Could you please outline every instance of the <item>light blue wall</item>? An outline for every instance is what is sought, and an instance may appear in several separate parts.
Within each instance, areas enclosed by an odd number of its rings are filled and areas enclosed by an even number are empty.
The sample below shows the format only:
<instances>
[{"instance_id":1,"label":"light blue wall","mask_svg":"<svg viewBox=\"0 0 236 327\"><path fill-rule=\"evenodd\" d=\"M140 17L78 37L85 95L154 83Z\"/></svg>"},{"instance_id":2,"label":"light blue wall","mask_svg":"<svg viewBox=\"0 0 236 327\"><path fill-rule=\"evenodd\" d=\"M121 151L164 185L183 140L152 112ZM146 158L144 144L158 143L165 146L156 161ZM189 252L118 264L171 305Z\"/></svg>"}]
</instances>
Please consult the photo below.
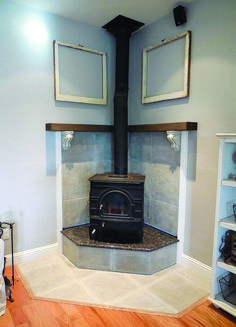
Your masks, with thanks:
<instances>
[{"instance_id":1,"label":"light blue wall","mask_svg":"<svg viewBox=\"0 0 236 327\"><path fill-rule=\"evenodd\" d=\"M211 266L212 253L216 189L218 158L218 141L214 134L221 132L235 132L236 128L235 91L236 61L236 0L223 1L219 0L196 0L187 5L187 10L188 23L176 28L172 13L160 20L144 28L134 35L131 40L129 112L129 124L162 123L184 121L198 121L196 160L196 170L193 174L194 178L191 182L191 200L188 204L190 208L185 227L185 254ZM141 105L141 83L142 49L186 30L192 30L191 72L190 73L190 98L180 99Z\"/></svg>"},{"instance_id":2,"label":"light blue wall","mask_svg":"<svg viewBox=\"0 0 236 327\"><path fill-rule=\"evenodd\" d=\"M88 124L112 124L112 103L114 84L114 60L115 41L113 37L101 29L87 26L55 16L32 10L12 2L1 0L0 5L0 34L1 38L0 67L0 95L1 124L0 128L1 150L0 170L1 174L0 191L0 220L15 220L15 251L18 252L50 244L56 242L56 178L52 160L55 156L55 138L45 133L45 122L55 122ZM83 45L89 48L96 49L106 52L108 57L108 106L103 106L61 102L54 102L53 58L53 40ZM41 21L47 32L47 40L41 44L36 44L37 38L33 41L26 36L26 27L30 19L37 19ZM6 252L9 252L9 245L6 241Z\"/></svg>"}]
</instances>

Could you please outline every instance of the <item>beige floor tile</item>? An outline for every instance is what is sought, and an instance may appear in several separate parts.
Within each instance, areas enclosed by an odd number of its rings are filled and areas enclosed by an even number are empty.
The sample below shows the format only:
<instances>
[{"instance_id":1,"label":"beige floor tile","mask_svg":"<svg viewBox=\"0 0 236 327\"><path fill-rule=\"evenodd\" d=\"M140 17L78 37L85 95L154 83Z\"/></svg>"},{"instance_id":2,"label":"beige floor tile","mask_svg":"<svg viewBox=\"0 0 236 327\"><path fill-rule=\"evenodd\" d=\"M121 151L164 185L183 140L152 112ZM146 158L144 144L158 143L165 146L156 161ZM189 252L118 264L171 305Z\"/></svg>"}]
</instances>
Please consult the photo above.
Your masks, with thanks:
<instances>
[{"instance_id":1,"label":"beige floor tile","mask_svg":"<svg viewBox=\"0 0 236 327\"><path fill-rule=\"evenodd\" d=\"M207 291L202 290L204 289L199 288L186 280L179 278L178 280L178 276L171 276L172 278L167 279L163 278L152 284L152 286L147 289L154 294L158 294L158 297L162 299L166 303L177 310L177 312L182 311L189 303L193 304L194 303L203 297L207 295Z\"/></svg>"},{"instance_id":2,"label":"beige floor tile","mask_svg":"<svg viewBox=\"0 0 236 327\"><path fill-rule=\"evenodd\" d=\"M177 265L168 268L152 275L143 275L83 269L76 268L68 259L61 255L55 255L42 258L36 259L26 263L19 264L18 266L35 295L55 299L69 300L78 302L102 305L108 305L130 309L148 310L169 313L178 313L208 294L210 285L209 280L188 268Z\"/></svg>"},{"instance_id":3,"label":"beige floor tile","mask_svg":"<svg viewBox=\"0 0 236 327\"><path fill-rule=\"evenodd\" d=\"M89 294L86 289L81 284L76 282L69 283L71 284L61 286L46 292L42 293L42 296L57 299L67 300L79 302L84 303L95 303L99 304L99 299L93 294Z\"/></svg>"},{"instance_id":4,"label":"beige floor tile","mask_svg":"<svg viewBox=\"0 0 236 327\"><path fill-rule=\"evenodd\" d=\"M88 282L85 287L91 293L96 294L96 295L102 303L107 303L115 298L119 297L120 295L130 293L136 286L132 280L129 276L117 273L114 274L110 272L99 272L94 278L90 278L87 282Z\"/></svg>"},{"instance_id":5,"label":"beige floor tile","mask_svg":"<svg viewBox=\"0 0 236 327\"><path fill-rule=\"evenodd\" d=\"M142 310L148 310L160 312L176 313L173 311L175 311L172 307L150 292L145 291L139 292L137 291L127 295L126 297L118 299L115 301L113 301L113 305L121 306L127 308L137 309Z\"/></svg>"},{"instance_id":6,"label":"beige floor tile","mask_svg":"<svg viewBox=\"0 0 236 327\"><path fill-rule=\"evenodd\" d=\"M198 288L201 288L210 292L210 278L208 278L204 275L199 272L194 271L191 269L183 266L177 265L176 266L176 273L178 274L193 284L198 286Z\"/></svg>"}]
</instances>

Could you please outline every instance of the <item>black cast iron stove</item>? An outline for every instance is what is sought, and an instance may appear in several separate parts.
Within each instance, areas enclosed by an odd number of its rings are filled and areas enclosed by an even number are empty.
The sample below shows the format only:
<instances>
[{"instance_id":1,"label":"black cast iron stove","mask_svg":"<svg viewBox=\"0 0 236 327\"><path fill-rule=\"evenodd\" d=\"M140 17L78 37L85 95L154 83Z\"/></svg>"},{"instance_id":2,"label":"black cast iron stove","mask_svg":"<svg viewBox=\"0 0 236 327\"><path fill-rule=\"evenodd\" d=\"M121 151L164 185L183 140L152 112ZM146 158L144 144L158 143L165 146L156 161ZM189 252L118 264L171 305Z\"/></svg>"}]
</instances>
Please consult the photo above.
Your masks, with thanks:
<instances>
[{"instance_id":1,"label":"black cast iron stove","mask_svg":"<svg viewBox=\"0 0 236 327\"><path fill-rule=\"evenodd\" d=\"M90 190L90 238L96 240L117 243L138 243L142 242L144 221L143 214L144 181L145 177L138 175L133 175L129 174L126 178L114 177L113 175L105 174L97 174L90 178L91 187Z\"/></svg>"},{"instance_id":2,"label":"black cast iron stove","mask_svg":"<svg viewBox=\"0 0 236 327\"><path fill-rule=\"evenodd\" d=\"M117 243L138 243L142 242L144 220L143 219L144 189L144 183L145 177L140 175L128 174L128 159L127 133L128 117L128 96L129 50L129 40L133 32L137 31L144 24L129 18L119 15L102 27L113 34L116 38L116 76L114 102L114 174L99 174L95 175L90 178L90 238L94 240Z\"/></svg>"}]
</instances>

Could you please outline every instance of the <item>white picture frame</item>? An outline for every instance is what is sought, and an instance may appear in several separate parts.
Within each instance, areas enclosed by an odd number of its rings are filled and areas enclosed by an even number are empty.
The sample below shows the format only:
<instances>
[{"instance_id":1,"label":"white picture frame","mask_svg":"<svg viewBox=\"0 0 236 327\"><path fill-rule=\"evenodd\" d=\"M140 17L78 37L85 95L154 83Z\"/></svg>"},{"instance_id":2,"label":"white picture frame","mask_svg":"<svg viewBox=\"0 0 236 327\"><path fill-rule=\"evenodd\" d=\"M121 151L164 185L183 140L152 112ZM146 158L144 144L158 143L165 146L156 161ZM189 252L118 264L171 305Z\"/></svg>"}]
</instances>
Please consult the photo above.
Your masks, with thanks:
<instances>
[{"instance_id":1,"label":"white picture frame","mask_svg":"<svg viewBox=\"0 0 236 327\"><path fill-rule=\"evenodd\" d=\"M54 40L53 44L54 52L54 90L55 100L103 105L107 105L107 72L106 68L107 64L107 56L104 52L87 48L80 45L75 45Z\"/></svg>"},{"instance_id":2,"label":"white picture frame","mask_svg":"<svg viewBox=\"0 0 236 327\"><path fill-rule=\"evenodd\" d=\"M188 97L189 95L190 60L191 31L186 31L176 36L163 40L156 44L150 46L143 49L142 78L142 104L156 102L173 99ZM173 78L174 81L170 88L166 80L171 79L175 75L176 71L178 71L177 77ZM158 86L167 84L167 89L159 92ZM158 73L158 65L161 60L161 66L162 72ZM167 74L163 72L166 67ZM173 65L173 70L170 69Z\"/></svg>"}]
</instances>

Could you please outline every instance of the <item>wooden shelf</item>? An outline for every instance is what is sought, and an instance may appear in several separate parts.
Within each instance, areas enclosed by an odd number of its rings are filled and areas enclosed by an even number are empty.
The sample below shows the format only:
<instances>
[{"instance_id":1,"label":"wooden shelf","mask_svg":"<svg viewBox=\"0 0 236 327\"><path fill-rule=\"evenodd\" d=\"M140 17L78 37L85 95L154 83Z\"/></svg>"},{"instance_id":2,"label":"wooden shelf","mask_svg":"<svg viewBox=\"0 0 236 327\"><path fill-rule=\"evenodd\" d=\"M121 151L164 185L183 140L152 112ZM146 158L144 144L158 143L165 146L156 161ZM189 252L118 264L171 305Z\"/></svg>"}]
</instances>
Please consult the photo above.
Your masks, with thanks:
<instances>
[{"instance_id":1,"label":"wooden shelf","mask_svg":"<svg viewBox=\"0 0 236 327\"><path fill-rule=\"evenodd\" d=\"M113 126L111 125L96 125L78 124L74 124L56 123L46 123L46 131L66 131L85 132L113 132Z\"/></svg>"},{"instance_id":2,"label":"wooden shelf","mask_svg":"<svg viewBox=\"0 0 236 327\"><path fill-rule=\"evenodd\" d=\"M236 133L217 133L216 136L222 139L225 139L227 143L227 139L232 139L236 137Z\"/></svg>"},{"instance_id":3,"label":"wooden shelf","mask_svg":"<svg viewBox=\"0 0 236 327\"><path fill-rule=\"evenodd\" d=\"M128 132L161 132L174 130L175 131L188 131L197 130L197 122L177 122L175 123L150 124L136 125L132 125L128 126ZM64 131L87 132L113 132L113 125L97 125L75 124L53 123L46 123L46 131Z\"/></svg>"},{"instance_id":4,"label":"wooden shelf","mask_svg":"<svg viewBox=\"0 0 236 327\"><path fill-rule=\"evenodd\" d=\"M232 230L236 231L236 222L234 216L230 216L225 218L224 218L219 221L219 225L222 227Z\"/></svg>"},{"instance_id":5,"label":"wooden shelf","mask_svg":"<svg viewBox=\"0 0 236 327\"><path fill-rule=\"evenodd\" d=\"M224 261L220 258L218 258L217 262L217 266L230 272L234 274L236 274L236 266L229 262L230 263L224 263Z\"/></svg>"},{"instance_id":6,"label":"wooden shelf","mask_svg":"<svg viewBox=\"0 0 236 327\"><path fill-rule=\"evenodd\" d=\"M236 181L234 180L225 179L223 180L222 181L222 185L225 186L236 187Z\"/></svg>"},{"instance_id":7,"label":"wooden shelf","mask_svg":"<svg viewBox=\"0 0 236 327\"><path fill-rule=\"evenodd\" d=\"M197 130L197 123L195 122L177 122L173 123L169 123L155 124L133 125L128 126L128 131L131 132L153 132L174 131L180 131Z\"/></svg>"}]
</instances>

